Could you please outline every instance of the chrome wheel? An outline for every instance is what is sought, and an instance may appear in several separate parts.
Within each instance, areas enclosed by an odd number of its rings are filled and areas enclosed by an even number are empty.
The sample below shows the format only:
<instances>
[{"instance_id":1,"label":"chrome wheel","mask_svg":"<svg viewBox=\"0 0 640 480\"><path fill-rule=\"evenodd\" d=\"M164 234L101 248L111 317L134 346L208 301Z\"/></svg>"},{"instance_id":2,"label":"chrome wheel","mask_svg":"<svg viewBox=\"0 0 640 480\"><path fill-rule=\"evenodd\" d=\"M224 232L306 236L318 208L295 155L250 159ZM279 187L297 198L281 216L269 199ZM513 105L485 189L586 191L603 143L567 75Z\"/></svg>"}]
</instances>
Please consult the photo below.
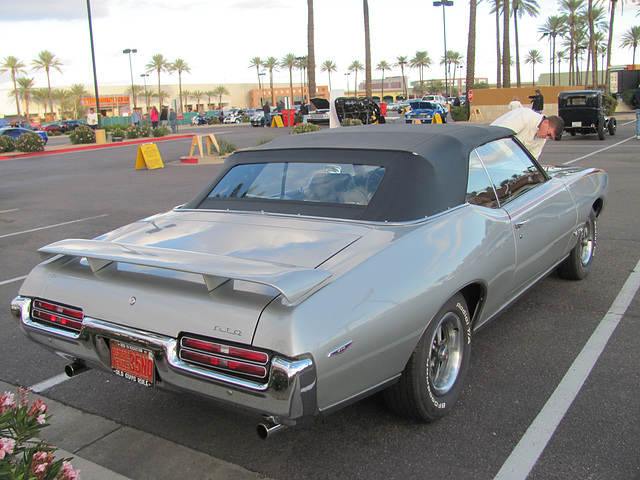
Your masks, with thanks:
<instances>
[{"instance_id":1,"label":"chrome wheel","mask_svg":"<svg viewBox=\"0 0 640 480\"><path fill-rule=\"evenodd\" d=\"M434 393L438 395L444 395L451 389L458 377L462 363L465 337L464 339L464 329L458 315L448 312L440 321L435 331L431 344L431 351L428 358L427 369L427 381L431 381Z\"/></svg>"},{"instance_id":2,"label":"chrome wheel","mask_svg":"<svg viewBox=\"0 0 640 480\"><path fill-rule=\"evenodd\" d=\"M589 264L591 260L593 254L594 244L593 224L590 219L583 227L581 232L580 239L580 260L582 265L585 266Z\"/></svg>"}]
</instances>

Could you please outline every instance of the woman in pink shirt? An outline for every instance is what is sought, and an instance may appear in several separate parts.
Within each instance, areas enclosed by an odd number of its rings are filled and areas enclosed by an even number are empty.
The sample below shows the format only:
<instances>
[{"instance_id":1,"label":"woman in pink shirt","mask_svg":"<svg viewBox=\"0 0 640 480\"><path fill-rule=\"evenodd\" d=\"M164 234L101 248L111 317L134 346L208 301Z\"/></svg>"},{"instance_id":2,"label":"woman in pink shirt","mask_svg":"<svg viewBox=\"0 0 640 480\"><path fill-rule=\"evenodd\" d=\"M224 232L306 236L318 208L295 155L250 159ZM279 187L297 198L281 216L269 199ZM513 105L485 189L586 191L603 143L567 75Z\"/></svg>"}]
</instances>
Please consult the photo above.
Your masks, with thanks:
<instances>
[{"instance_id":1,"label":"woman in pink shirt","mask_svg":"<svg viewBox=\"0 0 640 480\"><path fill-rule=\"evenodd\" d=\"M150 117L153 129L158 127L158 120L159 114L158 116L158 111L154 105L150 114Z\"/></svg>"}]
</instances>

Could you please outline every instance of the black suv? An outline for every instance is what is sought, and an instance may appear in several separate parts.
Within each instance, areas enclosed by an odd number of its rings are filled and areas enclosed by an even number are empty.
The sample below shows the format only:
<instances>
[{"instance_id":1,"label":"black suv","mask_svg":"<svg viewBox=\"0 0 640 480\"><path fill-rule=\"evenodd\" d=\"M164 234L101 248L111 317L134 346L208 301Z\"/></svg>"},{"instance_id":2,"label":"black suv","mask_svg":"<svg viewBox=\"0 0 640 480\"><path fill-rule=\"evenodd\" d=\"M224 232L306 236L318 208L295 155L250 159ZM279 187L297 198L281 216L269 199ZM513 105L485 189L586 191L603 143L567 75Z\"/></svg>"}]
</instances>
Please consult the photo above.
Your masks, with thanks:
<instances>
[{"instance_id":1,"label":"black suv","mask_svg":"<svg viewBox=\"0 0 640 480\"><path fill-rule=\"evenodd\" d=\"M59 130L64 133L65 132L74 130L80 126L83 125L87 125L87 123L80 120L65 120L61 121L59 126Z\"/></svg>"},{"instance_id":2,"label":"black suv","mask_svg":"<svg viewBox=\"0 0 640 480\"><path fill-rule=\"evenodd\" d=\"M604 140L606 130L611 135L615 135L617 125L615 117L606 116L606 109L605 96L603 92L598 90L582 90L580 91L567 91L558 93L558 103L559 115L564 122L564 131L568 132L571 136L575 136L578 132L582 135L597 133L600 140ZM561 135L557 135L556 140L561 140Z\"/></svg>"}]
</instances>

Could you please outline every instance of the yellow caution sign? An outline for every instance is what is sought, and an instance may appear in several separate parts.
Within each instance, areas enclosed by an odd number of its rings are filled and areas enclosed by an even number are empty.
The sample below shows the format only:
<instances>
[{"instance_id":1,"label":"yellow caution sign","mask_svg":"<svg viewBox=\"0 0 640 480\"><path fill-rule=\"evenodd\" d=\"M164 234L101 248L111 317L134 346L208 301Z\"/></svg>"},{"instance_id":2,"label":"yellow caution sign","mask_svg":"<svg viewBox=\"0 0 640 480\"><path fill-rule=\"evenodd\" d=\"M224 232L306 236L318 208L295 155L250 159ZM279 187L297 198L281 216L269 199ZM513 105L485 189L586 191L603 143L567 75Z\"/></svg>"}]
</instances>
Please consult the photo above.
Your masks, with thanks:
<instances>
[{"instance_id":1,"label":"yellow caution sign","mask_svg":"<svg viewBox=\"0 0 640 480\"><path fill-rule=\"evenodd\" d=\"M421 124L422 122L421 120L417 119L413 119L412 124Z\"/></svg>"},{"instance_id":2,"label":"yellow caution sign","mask_svg":"<svg viewBox=\"0 0 640 480\"><path fill-rule=\"evenodd\" d=\"M207 151L207 155L211 155L211 145L213 145L219 153L220 149L214 134L207 134L205 135L196 135L192 138L192 142L190 151L189 156L190 157L192 156L197 145L200 154L200 158L204 156L202 141L204 138L205 142Z\"/></svg>"},{"instance_id":3,"label":"yellow caution sign","mask_svg":"<svg viewBox=\"0 0 640 480\"><path fill-rule=\"evenodd\" d=\"M138 149L135 169L149 168L147 169L165 168L156 144L152 143L140 145Z\"/></svg>"},{"instance_id":4,"label":"yellow caution sign","mask_svg":"<svg viewBox=\"0 0 640 480\"><path fill-rule=\"evenodd\" d=\"M441 114L435 113L432 119L432 124L436 123L437 124L442 124Z\"/></svg>"},{"instance_id":5,"label":"yellow caution sign","mask_svg":"<svg viewBox=\"0 0 640 480\"><path fill-rule=\"evenodd\" d=\"M273 117L271 127L284 127L283 121L281 116L278 115Z\"/></svg>"}]
</instances>

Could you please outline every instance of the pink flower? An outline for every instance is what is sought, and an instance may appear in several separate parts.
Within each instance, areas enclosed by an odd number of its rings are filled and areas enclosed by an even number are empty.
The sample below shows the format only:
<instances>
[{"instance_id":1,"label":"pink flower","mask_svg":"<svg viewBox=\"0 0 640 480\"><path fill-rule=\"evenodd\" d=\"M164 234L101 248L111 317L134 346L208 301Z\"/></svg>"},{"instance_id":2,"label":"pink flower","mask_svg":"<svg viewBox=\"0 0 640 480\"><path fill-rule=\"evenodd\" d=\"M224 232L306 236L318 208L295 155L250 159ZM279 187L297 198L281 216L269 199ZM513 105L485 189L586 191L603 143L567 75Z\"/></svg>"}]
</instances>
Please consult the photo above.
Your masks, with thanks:
<instances>
[{"instance_id":1,"label":"pink flower","mask_svg":"<svg viewBox=\"0 0 640 480\"><path fill-rule=\"evenodd\" d=\"M79 480L80 478L79 474L80 470L74 471L72 465L68 462L64 460L62 468L60 479L63 480Z\"/></svg>"},{"instance_id":2,"label":"pink flower","mask_svg":"<svg viewBox=\"0 0 640 480\"><path fill-rule=\"evenodd\" d=\"M45 424L45 416L44 414L37 416L37 420L38 424L42 425Z\"/></svg>"},{"instance_id":3,"label":"pink flower","mask_svg":"<svg viewBox=\"0 0 640 480\"><path fill-rule=\"evenodd\" d=\"M0 459L4 458L6 454L12 454L14 450L15 445L15 441L14 439L6 438L0 438Z\"/></svg>"},{"instance_id":4,"label":"pink flower","mask_svg":"<svg viewBox=\"0 0 640 480\"><path fill-rule=\"evenodd\" d=\"M2 414L6 411L14 407L15 407L14 394L9 392L5 392L0 398L0 414Z\"/></svg>"}]
</instances>

